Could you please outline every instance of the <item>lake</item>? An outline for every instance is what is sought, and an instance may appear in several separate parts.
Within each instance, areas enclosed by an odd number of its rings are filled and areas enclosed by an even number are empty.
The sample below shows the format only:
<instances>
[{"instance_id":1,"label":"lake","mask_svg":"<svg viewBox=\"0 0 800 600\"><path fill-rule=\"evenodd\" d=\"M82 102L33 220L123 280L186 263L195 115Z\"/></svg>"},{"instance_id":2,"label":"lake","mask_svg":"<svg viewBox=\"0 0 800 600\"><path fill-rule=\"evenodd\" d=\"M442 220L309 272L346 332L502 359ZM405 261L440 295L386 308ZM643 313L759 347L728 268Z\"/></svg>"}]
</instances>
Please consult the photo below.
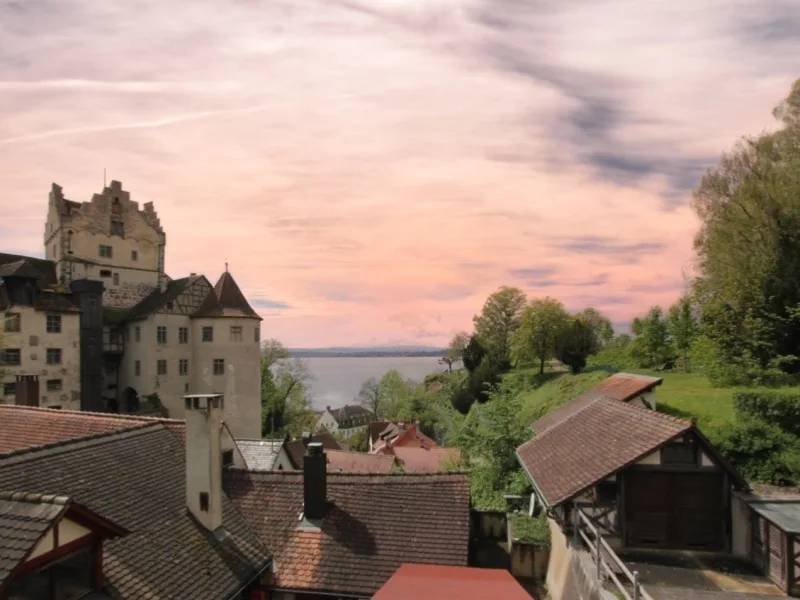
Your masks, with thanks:
<instances>
[{"instance_id":1,"label":"lake","mask_svg":"<svg viewBox=\"0 0 800 600\"><path fill-rule=\"evenodd\" d=\"M313 405L316 410L324 410L327 405L335 408L354 403L363 382L371 377L379 379L388 371L394 368L404 377L421 382L427 374L446 371L446 366L438 364L438 357L311 357L313 358L302 358L315 378L309 382Z\"/></svg>"}]
</instances>

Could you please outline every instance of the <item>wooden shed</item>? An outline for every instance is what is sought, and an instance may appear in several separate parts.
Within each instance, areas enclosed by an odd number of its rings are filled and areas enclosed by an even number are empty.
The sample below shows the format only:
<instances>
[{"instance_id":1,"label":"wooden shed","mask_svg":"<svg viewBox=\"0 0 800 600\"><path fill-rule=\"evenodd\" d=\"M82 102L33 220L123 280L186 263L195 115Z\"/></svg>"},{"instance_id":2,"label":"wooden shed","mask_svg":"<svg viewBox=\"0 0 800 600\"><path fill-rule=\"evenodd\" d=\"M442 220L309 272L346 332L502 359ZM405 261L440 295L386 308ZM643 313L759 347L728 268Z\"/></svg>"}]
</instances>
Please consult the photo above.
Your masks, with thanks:
<instances>
[{"instance_id":1,"label":"wooden shed","mask_svg":"<svg viewBox=\"0 0 800 600\"><path fill-rule=\"evenodd\" d=\"M774 583L790 596L800 596L800 502L776 501L754 501L749 503L751 514L751 559Z\"/></svg>"}]
</instances>

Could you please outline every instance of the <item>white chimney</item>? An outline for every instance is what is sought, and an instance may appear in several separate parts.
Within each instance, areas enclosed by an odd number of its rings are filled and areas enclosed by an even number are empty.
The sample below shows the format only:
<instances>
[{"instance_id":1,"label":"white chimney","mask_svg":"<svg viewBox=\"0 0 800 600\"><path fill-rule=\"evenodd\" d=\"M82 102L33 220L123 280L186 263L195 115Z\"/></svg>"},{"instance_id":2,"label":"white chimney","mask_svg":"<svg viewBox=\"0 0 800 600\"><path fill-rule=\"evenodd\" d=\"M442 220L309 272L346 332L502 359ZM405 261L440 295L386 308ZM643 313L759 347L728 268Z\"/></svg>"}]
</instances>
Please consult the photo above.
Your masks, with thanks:
<instances>
[{"instance_id":1,"label":"white chimney","mask_svg":"<svg viewBox=\"0 0 800 600\"><path fill-rule=\"evenodd\" d=\"M186 489L187 507L195 518L210 531L215 532L222 524L222 438L224 398L221 394L184 395L186 430Z\"/></svg>"}]
</instances>

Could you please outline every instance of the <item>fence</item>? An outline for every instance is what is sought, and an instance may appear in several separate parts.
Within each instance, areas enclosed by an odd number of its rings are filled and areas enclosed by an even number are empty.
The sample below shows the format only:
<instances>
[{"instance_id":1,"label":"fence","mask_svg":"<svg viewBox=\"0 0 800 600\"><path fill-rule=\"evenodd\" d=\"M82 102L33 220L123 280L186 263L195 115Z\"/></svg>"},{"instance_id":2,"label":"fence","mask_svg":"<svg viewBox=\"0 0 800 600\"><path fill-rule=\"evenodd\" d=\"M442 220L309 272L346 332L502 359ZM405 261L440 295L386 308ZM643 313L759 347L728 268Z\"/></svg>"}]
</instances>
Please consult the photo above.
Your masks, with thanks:
<instances>
[{"instance_id":1,"label":"fence","mask_svg":"<svg viewBox=\"0 0 800 600\"><path fill-rule=\"evenodd\" d=\"M574 522L573 533L576 545L582 543L590 553L594 561L598 581L603 582L606 578L612 582L623 597L627 600L653 600L652 596L643 588L638 578L638 572L629 570L604 539L596 527L576 503L574 507Z\"/></svg>"}]
</instances>

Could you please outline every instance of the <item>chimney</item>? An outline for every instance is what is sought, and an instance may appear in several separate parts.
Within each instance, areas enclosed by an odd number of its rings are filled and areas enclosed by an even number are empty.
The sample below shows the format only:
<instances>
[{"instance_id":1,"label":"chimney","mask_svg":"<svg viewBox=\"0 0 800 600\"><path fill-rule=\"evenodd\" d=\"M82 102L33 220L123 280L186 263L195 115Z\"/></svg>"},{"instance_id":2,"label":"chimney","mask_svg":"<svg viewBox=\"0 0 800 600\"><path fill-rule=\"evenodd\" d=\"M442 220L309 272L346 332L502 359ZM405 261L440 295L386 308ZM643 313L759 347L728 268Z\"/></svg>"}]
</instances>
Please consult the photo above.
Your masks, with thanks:
<instances>
[{"instance_id":1,"label":"chimney","mask_svg":"<svg viewBox=\"0 0 800 600\"><path fill-rule=\"evenodd\" d=\"M222 526L222 451L221 444L223 421L224 399L222 394L184 395L186 431L186 495L187 507L194 517L207 529L213 532Z\"/></svg>"},{"instance_id":2,"label":"chimney","mask_svg":"<svg viewBox=\"0 0 800 600\"><path fill-rule=\"evenodd\" d=\"M304 518L311 520L322 519L325 513L326 507L327 465L327 458L321 443L313 442L307 445L304 461Z\"/></svg>"}]
</instances>

